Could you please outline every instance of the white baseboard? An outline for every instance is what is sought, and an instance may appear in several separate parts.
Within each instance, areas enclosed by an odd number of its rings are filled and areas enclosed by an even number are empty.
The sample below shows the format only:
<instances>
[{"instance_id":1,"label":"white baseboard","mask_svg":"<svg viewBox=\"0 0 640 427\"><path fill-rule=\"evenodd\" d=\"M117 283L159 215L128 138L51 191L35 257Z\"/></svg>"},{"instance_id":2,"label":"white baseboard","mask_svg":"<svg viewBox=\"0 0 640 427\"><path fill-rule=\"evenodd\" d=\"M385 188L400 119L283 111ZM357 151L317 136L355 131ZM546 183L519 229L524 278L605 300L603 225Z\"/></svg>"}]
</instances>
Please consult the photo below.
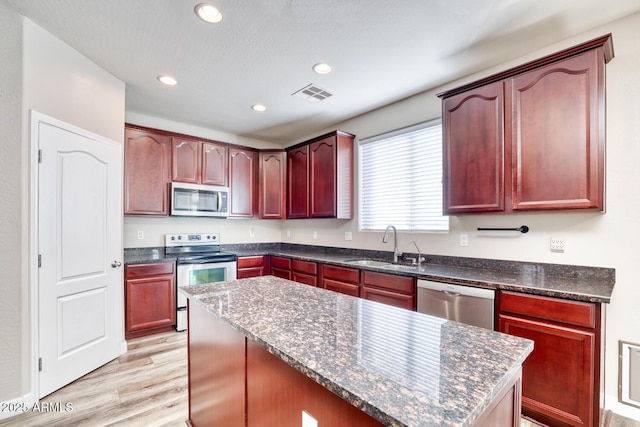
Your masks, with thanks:
<instances>
[{"instance_id":1,"label":"white baseboard","mask_svg":"<svg viewBox=\"0 0 640 427\"><path fill-rule=\"evenodd\" d=\"M626 404L620 403L616 397L607 395L605 398L605 409L612 411L614 413L633 420L640 421L640 408L636 408L632 406Z\"/></svg>"},{"instance_id":2,"label":"white baseboard","mask_svg":"<svg viewBox=\"0 0 640 427\"><path fill-rule=\"evenodd\" d=\"M128 346L126 340L123 340L121 344L120 356L121 355L126 354L128 350Z\"/></svg>"},{"instance_id":3,"label":"white baseboard","mask_svg":"<svg viewBox=\"0 0 640 427\"><path fill-rule=\"evenodd\" d=\"M32 409L36 401L35 396L31 393L30 393L20 397L12 400L0 402L1 407L0 416L0 420L6 419L20 414L26 411Z\"/></svg>"}]
</instances>

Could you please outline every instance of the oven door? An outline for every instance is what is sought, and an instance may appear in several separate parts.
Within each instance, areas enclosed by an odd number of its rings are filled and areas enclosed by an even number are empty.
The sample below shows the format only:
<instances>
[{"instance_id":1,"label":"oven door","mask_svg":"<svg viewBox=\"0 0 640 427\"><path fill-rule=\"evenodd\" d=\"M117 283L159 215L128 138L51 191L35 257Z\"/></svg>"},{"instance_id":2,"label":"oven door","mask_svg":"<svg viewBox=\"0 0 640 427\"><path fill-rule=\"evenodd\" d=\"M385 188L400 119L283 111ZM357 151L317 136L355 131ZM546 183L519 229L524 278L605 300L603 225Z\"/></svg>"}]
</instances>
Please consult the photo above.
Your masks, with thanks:
<instances>
[{"instance_id":1,"label":"oven door","mask_svg":"<svg viewBox=\"0 0 640 427\"><path fill-rule=\"evenodd\" d=\"M177 274L176 287L196 285L232 280L236 280L236 261L231 262L208 262L197 264L189 263L182 264L178 262L177 269ZM179 331L187 329L187 313L186 309L187 303L187 299L181 292L177 291L177 322L176 329Z\"/></svg>"}]
</instances>

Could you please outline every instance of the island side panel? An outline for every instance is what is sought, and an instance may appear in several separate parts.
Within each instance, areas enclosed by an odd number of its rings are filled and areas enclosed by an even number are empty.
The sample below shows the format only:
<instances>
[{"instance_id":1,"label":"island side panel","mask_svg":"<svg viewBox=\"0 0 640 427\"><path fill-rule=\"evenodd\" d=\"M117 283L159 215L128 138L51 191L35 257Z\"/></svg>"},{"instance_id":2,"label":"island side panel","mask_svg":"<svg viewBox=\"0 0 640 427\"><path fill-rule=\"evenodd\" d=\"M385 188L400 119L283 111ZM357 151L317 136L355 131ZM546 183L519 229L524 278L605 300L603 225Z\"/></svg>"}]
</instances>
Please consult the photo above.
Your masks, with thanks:
<instances>
[{"instance_id":1,"label":"island side panel","mask_svg":"<svg viewBox=\"0 0 640 427\"><path fill-rule=\"evenodd\" d=\"M520 368L517 374L508 385L504 387L494 400L491 405L487 408L474 425L476 427L484 427L507 426L517 427L521 425L522 381L522 369Z\"/></svg>"},{"instance_id":2,"label":"island side panel","mask_svg":"<svg viewBox=\"0 0 640 427\"><path fill-rule=\"evenodd\" d=\"M189 316L188 335L189 379L189 424L195 427L210 426L245 427L245 344L246 338L223 321L208 312L198 304L189 304L188 309Z\"/></svg>"},{"instance_id":3,"label":"island side panel","mask_svg":"<svg viewBox=\"0 0 640 427\"><path fill-rule=\"evenodd\" d=\"M318 426L347 427L384 427L384 425L296 370L252 341L247 340L247 414L249 427L302 426L302 411L306 412L318 421Z\"/></svg>"}]
</instances>

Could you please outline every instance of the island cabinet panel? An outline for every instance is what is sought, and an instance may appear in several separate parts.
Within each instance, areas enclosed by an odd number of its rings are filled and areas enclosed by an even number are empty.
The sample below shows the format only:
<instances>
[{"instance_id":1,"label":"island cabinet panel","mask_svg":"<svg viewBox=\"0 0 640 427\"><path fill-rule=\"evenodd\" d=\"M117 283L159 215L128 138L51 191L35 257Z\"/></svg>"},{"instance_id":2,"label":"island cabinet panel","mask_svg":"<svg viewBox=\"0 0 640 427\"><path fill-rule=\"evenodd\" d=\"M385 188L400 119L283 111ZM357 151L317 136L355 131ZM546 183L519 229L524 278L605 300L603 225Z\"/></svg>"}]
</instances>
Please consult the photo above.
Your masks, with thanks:
<instances>
[{"instance_id":1,"label":"island cabinet panel","mask_svg":"<svg viewBox=\"0 0 640 427\"><path fill-rule=\"evenodd\" d=\"M250 256L246 257L237 257L237 278L239 279L263 276L269 274L268 265L269 267L268 256Z\"/></svg>"},{"instance_id":2,"label":"island cabinet panel","mask_svg":"<svg viewBox=\"0 0 640 427\"><path fill-rule=\"evenodd\" d=\"M259 217L262 219L286 219L286 151L278 150L280 151L261 151L259 154Z\"/></svg>"},{"instance_id":3,"label":"island cabinet panel","mask_svg":"<svg viewBox=\"0 0 640 427\"><path fill-rule=\"evenodd\" d=\"M237 427L245 427L245 362L246 338L222 320L210 314L201 305L188 303L189 322L188 331L188 354L189 424L194 427L214 426Z\"/></svg>"},{"instance_id":4,"label":"island cabinet panel","mask_svg":"<svg viewBox=\"0 0 640 427\"><path fill-rule=\"evenodd\" d=\"M322 287L325 289L353 296L360 297L360 270L349 268L323 264L321 269L322 273Z\"/></svg>"},{"instance_id":5,"label":"island cabinet panel","mask_svg":"<svg viewBox=\"0 0 640 427\"><path fill-rule=\"evenodd\" d=\"M127 339L170 330L176 325L176 302L174 272L175 263L158 263L125 265L125 338Z\"/></svg>"},{"instance_id":6,"label":"island cabinet panel","mask_svg":"<svg viewBox=\"0 0 640 427\"><path fill-rule=\"evenodd\" d=\"M318 426L347 427L383 427L381 423L291 367L252 341L247 340L247 427L300 426L302 411L306 412L318 421Z\"/></svg>"},{"instance_id":7,"label":"island cabinet panel","mask_svg":"<svg viewBox=\"0 0 640 427\"><path fill-rule=\"evenodd\" d=\"M309 146L306 145L293 149L287 152L287 172L288 176L287 183L287 217L292 219L309 217Z\"/></svg>"},{"instance_id":8,"label":"island cabinet panel","mask_svg":"<svg viewBox=\"0 0 640 427\"><path fill-rule=\"evenodd\" d=\"M171 157L171 136L142 129L125 127L124 156L124 215L168 216L169 212L169 192Z\"/></svg>"},{"instance_id":9,"label":"island cabinet panel","mask_svg":"<svg viewBox=\"0 0 640 427\"><path fill-rule=\"evenodd\" d=\"M368 271L367 271L362 271L362 298L387 304L411 310L415 310L416 298L416 278Z\"/></svg>"},{"instance_id":10,"label":"island cabinet panel","mask_svg":"<svg viewBox=\"0 0 640 427\"><path fill-rule=\"evenodd\" d=\"M229 172L230 202L229 217L236 217L253 218L256 212L257 181L256 180L256 151L232 146L229 150Z\"/></svg>"},{"instance_id":11,"label":"island cabinet panel","mask_svg":"<svg viewBox=\"0 0 640 427\"><path fill-rule=\"evenodd\" d=\"M444 175L444 213L516 212L542 210L585 210L602 211L604 207L605 102L605 63L614 57L610 34L438 95L443 99Z\"/></svg>"},{"instance_id":12,"label":"island cabinet panel","mask_svg":"<svg viewBox=\"0 0 640 427\"><path fill-rule=\"evenodd\" d=\"M572 301L500 291L498 295L498 331L533 340L535 344L533 351L523 364L523 382L522 413L551 426L599 426L600 406L599 394L600 383L601 304Z\"/></svg>"},{"instance_id":13,"label":"island cabinet panel","mask_svg":"<svg viewBox=\"0 0 640 427\"><path fill-rule=\"evenodd\" d=\"M317 275L318 268L316 262L305 261L293 259L291 262L291 273L293 281L305 284L312 286L317 286L318 282Z\"/></svg>"},{"instance_id":14,"label":"island cabinet panel","mask_svg":"<svg viewBox=\"0 0 640 427\"><path fill-rule=\"evenodd\" d=\"M283 257L271 256L270 259L270 263L271 275L282 278L287 279L291 279L291 259Z\"/></svg>"}]
</instances>

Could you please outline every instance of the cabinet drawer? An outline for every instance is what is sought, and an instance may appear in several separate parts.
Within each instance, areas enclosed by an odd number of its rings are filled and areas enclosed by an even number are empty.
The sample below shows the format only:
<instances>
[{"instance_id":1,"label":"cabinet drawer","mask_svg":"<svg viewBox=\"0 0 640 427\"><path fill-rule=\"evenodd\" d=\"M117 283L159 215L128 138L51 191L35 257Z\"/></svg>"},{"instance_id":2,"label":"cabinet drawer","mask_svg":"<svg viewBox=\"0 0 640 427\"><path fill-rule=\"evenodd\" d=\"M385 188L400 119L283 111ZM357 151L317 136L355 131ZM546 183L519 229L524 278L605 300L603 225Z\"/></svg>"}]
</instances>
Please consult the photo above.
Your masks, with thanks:
<instances>
[{"instance_id":1,"label":"cabinet drawer","mask_svg":"<svg viewBox=\"0 0 640 427\"><path fill-rule=\"evenodd\" d=\"M329 279L323 279L323 284L325 289L357 297L359 296L359 286L357 285L351 284Z\"/></svg>"},{"instance_id":2,"label":"cabinet drawer","mask_svg":"<svg viewBox=\"0 0 640 427\"><path fill-rule=\"evenodd\" d=\"M285 269L289 270L291 266L291 260L288 258L273 256L271 258L271 266L276 268Z\"/></svg>"},{"instance_id":3,"label":"cabinet drawer","mask_svg":"<svg viewBox=\"0 0 640 427\"><path fill-rule=\"evenodd\" d=\"M498 312L507 312L552 321L589 328L595 328L598 321L599 310L597 304L575 301L571 301L548 297L527 295L523 294L501 291L499 295Z\"/></svg>"},{"instance_id":4,"label":"cabinet drawer","mask_svg":"<svg viewBox=\"0 0 640 427\"><path fill-rule=\"evenodd\" d=\"M271 271L271 275L289 280L291 280L291 274L290 270L286 269L272 268Z\"/></svg>"},{"instance_id":5,"label":"cabinet drawer","mask_svg":"<svg viewBox=\"0 0 640 427\"><path fill-rule=\"evenodd\" d=\"M264 275L264 267L253 267L249 268L237 269L237 279L242 279L246 278L259 277Z\"/></svg>"},{"instance_id":6,"label":"cabinet drawer","mask_svg":"<svg viewBox=\"0 0 640 427\"><path fill-rule=\"evenodd\" d=\"M344 282L348 282L356 284L359 284L360 280L360 270L329 265L323 265L323 277L337 279Z\"/></svg>"},{"instance_id":7,"label":"cabinet drawer","mask_svg":"<svg viewBox=\"0 0 640 427\"><path fill-rule=\"evenodd\" d=\"M264 263L264 256L252 256L248 257L237 257L237 268L263 267Z\"/></svg>"},{"instance_id":8,"label":"cabinet drawer","mask_svg":"<svg viewBox=\"0 0 640 427\"><path fill-rule=\"evenodd\" d=\"M175 263L171 262L164 263L158 263L138 264L126 265L126 277L129 278L143 277L159 275L170 275L174 274Z\"/></svg>"},{"instance_id":9,"label":"cabinet drawer","mask_svg":"<svg viewBox=\"0 0 640 427\"><path fill-rule=\"evenodd\" d=\"M362 293L361 297L365 299L378 302L397 307L413 310L415 306L415 301L413 295L407 295L395 292L363 286L362 289Z\"/></svg>"},{"instance_id":10,"label":"cabinet drawer","mask_svg":"<svg viewBox=\"0 0 640 427\"><path fill-rule=\"evenodd\" d=\"M292 260L291 267L292 271L309 274L313 275L317 275L317 265L315 262L311 262L298 260Z\"/></svg>"},{"instance_id":11,"label":"cabinet drawer","mask_svg":"<svg viewBox=\"0 0 640 427\"><path fill-rule=\"evenodd\" d=\"M415 278L403 276L367 271L363 271L363 284L373 286L384 289L409 294L415 294Z\"/></svg>"},{"instance_id":12,"label":"cabinet drawer","mask_svg":"<svg viewBox=\"0 0 640 427\"><path fill-rule=\"evenodd\" d=\"M306 284L312 286L317 286L317 277L314 275L310 275L302 273L293 272L292 274L291 272L292 277L291 280L292 280L299 283Z\"/></svg>"}]
</instances>

